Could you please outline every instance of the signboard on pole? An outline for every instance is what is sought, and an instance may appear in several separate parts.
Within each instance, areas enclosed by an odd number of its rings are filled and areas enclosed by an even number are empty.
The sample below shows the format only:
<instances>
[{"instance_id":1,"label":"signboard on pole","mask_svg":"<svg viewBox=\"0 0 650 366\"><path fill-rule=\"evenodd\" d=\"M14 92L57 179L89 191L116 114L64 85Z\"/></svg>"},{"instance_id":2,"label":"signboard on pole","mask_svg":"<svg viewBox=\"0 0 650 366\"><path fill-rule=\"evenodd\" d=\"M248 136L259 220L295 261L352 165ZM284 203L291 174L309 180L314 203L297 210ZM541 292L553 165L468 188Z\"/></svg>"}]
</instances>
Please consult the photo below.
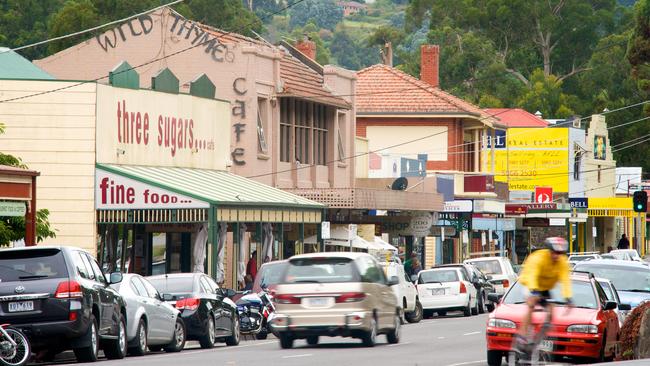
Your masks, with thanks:
<instances>
[{"instance_id":1,"label":"signboard on pole","mask_svg":"<svg viewBox=\"0 0 650 366\"><path fill-rule=\"evenodd\" d=\"M323 221L321 224L321 238L325 240L326 239L330 239L331 237L331 229L330 222L328 221Z\"/></svg>"},{"instance_id":2,"label":"signboard on pole","mask_svg":"<svg viewBox=\"0 0 650 366\"><path fill-rule=\"evenodd\" d=\"M535 187L535 202L538 203L549 203L553 202L553 188L551 187Z\"/></svg>"}]
</instances>

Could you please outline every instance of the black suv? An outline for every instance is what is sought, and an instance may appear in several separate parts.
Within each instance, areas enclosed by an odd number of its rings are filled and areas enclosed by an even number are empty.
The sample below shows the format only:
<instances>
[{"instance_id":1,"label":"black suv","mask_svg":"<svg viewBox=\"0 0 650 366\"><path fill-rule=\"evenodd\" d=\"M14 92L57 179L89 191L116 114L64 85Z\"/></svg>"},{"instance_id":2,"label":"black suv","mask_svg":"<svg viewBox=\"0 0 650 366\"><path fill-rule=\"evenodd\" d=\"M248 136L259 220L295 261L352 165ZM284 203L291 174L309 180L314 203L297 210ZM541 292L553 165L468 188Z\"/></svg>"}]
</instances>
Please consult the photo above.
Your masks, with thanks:
<instances>
[{"instance_id":1,"label":"black suv","mask_svg":"<svg viewBox=\"0 0 650 366\"><path fill-rule=\"evenodd\" d=\"M46 351L45 357L51 359L59 352L72 348L79 362L92 362L97 360L99 347L103 349L107 359L119 359L125 356L127 347L126 336L126 319L125 303L117 291L112 289L108 284L121 282L122 274L112 273L108 282L93 257L81 249L68 247L31 247L27 248L0 250L0 323L8 323L24 331L30 340L35 351Z\"/></svg>"}]
</instances>

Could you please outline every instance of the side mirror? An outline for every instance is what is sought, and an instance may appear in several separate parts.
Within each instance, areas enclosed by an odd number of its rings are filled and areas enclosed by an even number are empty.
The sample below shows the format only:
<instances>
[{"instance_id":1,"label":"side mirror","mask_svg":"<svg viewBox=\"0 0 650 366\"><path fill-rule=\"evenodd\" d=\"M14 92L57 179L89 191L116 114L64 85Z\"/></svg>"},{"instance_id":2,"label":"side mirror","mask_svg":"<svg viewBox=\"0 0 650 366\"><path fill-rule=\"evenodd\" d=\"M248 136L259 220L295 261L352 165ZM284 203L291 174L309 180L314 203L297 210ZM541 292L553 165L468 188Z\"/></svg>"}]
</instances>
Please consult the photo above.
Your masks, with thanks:
<instances>
[{"instance_id":1,"label":"side mirror","mask_svg":"<svg viewBox=\"0 0 650 366\"><path fill-rule=\"evenodd\" d=\"M162 300L168 302L168 301L172 301L173 300L173 296L171 294L167 293L163 293L162 295L161 293Z\"/></svg>"},{"instance_id":2,"label":"side mirror","mask_svg":"<svg viewBox=\"0 0 650 366\"><path fill-rule=\"evenodd\" d=\"M501 300L503 296L503 295L495 293L489 293L487 299L488 297L488 300L494 303L499 303Z\"/></svg>"},{"instance_id":3,"label":"side mirror","mask_svg":"<svg viewBox=\"0 0 650 366\"><path fill-rule=\"evenodd\" d=\"M122 282L123 278L123 276L121 272L114 272L110 274L109 279L109 283L112 284L116 284Z\"/></svg>"},{"instance_id":4,"label":"side mirror","mask_svg":"<svg viewBox=\"0 0 650 366\"><path fill-rule=\"evenodd\" d=\"M388 286L392 286L400 284L399 283L399 278L396 276L391 276L388 281L387 284Z\"/></svg>"},{"instance_id":5,"label":"side mirror","mask_svg":"<svg viewBox=\"0 0 650 366\"><path fill-rule=\"evenodd\" d=\"M622 304L618 304L618 309L622 311L631 311L632 309L631 304L626 304L620 303Z\"/></svg>"},{"instance_id":6,"label":"side mirror","mask_svg":"<svg viewBox=\"0 0 650 366\"><path fill-rule=\"evenodd\" d=\"M604 305L604 310L614 310L618 308L618 304L614 301L606 301Z\"/></svg>"},{"instance_id":7,"label":"side mirror","mask_svg":"<svg viewBox=\"0 0 650 366\"><path fill-rule=\"evenodd\" d=\"M411 275L410 277L411 281L415 283L416 281L417 283L418 277L417 275L416 275Z\"/></svg>"}]
</instances>

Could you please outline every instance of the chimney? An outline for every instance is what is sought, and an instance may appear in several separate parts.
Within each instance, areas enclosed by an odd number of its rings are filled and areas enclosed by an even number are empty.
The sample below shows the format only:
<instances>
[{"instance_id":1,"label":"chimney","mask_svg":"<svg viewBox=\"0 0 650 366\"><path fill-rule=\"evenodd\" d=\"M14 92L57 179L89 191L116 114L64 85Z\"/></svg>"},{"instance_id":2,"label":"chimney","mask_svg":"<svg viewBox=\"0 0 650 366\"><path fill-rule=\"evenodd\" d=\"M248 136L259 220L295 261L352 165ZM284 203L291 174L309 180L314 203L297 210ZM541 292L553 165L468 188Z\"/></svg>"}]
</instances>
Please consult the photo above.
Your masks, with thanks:
<instances>
[{"instance_id":1,"label":"chimney","mask_svg":"<svg viewBox=\"0 0 650 366\"><path fill-rule=\"evenodd\" d=\"M439 45L421 45L421 57L420 80L421 80L435 87L439 87Z\"/></svg>"},{"instance_id":2,"label":"chimney","mask_svg":"<svg viewBox=\"0 0 650 366\"><path fill-rule=\"evenodd\" d=\"M393 65L393 58L392 43L390 42L386 42L382 50L381 51L381 55L383 64L392 67Z\"/></svg>"},{"instance_id":3,"label":"chimney","mask_svg":"<svg viewBox=\"0 0 650 366\"><path fill-rule=\"evenodd\" d=\"M308 57L313 60L315 60L316 56L316 46L315 42L311 41L307 35L305 35L302 40L298 41L295 46L299 51Z\"/></svg>"}]
</instances>

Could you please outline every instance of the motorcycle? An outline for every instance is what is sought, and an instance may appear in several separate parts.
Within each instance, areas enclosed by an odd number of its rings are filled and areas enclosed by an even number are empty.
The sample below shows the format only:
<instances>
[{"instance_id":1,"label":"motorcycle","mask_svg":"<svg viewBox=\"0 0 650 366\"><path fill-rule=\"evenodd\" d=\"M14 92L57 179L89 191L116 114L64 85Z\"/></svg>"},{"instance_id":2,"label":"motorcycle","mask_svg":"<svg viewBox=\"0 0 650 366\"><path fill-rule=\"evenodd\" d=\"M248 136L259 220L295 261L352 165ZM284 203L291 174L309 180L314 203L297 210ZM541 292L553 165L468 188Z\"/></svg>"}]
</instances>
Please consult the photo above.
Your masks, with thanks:
<instances>
[{"instance_id":1,"label":"motorcycle","mask_svg":"<svg viewBox=\"0 0 650 366\"><path fill-rule=\"evenodd\" d=\"M5 366L22 366L27 364L31 355L31 347L28 339L20 330L8 327L10 324L2 324L0 327L0 365Z\"/></svg>"},{"instance_id":2,"label":"motorcycle","mask_svg":"<svg viewBox=\"0 0 650 366\"><path fill-rule=\"evenodd\" d=\"M243 296L236 302L238 315L240 322L240 333L244 335L255 335L256 339L266 339L270 330L269 324L275 312L275 308L268 293L264 290L256 293L245 291Z\"/></svg>"}]
</instances>

